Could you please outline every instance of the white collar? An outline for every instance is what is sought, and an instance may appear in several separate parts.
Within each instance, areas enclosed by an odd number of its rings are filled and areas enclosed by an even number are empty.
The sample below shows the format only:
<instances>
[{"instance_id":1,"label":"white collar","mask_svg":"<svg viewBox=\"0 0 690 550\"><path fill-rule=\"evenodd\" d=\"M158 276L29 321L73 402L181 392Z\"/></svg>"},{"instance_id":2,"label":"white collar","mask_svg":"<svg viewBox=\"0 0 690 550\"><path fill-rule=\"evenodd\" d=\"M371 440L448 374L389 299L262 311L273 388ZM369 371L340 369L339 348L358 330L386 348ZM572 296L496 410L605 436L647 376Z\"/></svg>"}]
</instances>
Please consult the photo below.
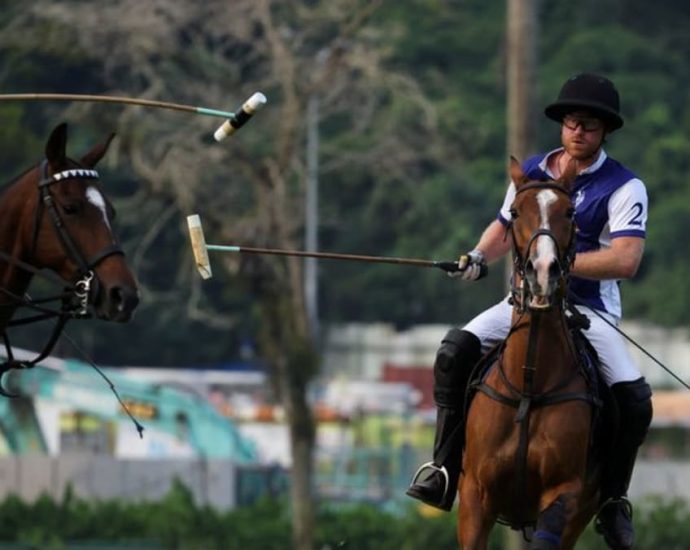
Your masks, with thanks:
<instances>
[{"instance_id":1,"label":"white collar","mask_svg":"<svg viewBox=\"0 0 690 550\"><path fill-rule=\"evenodd\" d=\"M607 155L602 147L600 150L597 160L592 164L578 173L578 175L589 174L594 172L600 168L607 159ZM548 163L549 159L552 155L561 153L564 149L562 146L547 153L539 164L539 168L553 178L556 179L553 173L548 168Z\"/></svg>"}]
</instances>

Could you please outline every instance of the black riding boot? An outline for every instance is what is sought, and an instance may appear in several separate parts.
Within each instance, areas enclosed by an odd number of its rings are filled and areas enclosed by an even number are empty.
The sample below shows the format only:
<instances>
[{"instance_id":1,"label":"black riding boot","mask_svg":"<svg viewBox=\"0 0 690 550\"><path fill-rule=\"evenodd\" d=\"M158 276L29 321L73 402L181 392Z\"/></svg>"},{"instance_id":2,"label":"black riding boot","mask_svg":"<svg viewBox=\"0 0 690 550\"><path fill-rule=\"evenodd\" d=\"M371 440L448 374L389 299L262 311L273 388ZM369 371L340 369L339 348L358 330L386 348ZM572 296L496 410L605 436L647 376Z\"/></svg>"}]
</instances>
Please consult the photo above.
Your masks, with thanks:
<instances>
[{"instance_id":1,"label":"black riding boot","mask_svg":"<svg viewBox=\"0 0 690 550\"><path fill-rule=\"evenodd\" d=\"M434 393L437 406L437 418L433 457L433 461L423 465L418 469L406 494L427 504L448 512L452 507L457 489L462 463L462 451L464 444L464 421L465 395L472 369L481 357L481 343L474 334L454 328L446 334L438 351L434 366L435 386Z\"/></svg>"},{"instance_id":2,"label":"black riding boot","mask_svg":"<svg viewBox=\"0 0 690 550\"><path fill-rule=\"evenodd\" d=\"M632 475L638 448L644 440L652 417L651 389L643 377L634 381L615 384L611 388L620 412L619 431L611 453L606 462L602 476L600 508L596 521L596 530L603 535L608 546L614 550L628 550L634 547L634 530L632 520L632 507L626 496Z\"/></svg>"},{"instance_id":3,"label":"black riding boot","mask_svg":"<svg viewBox=\"0 0 690 550\"><path fill-rule=\"evenodd\" d=\"M462 447L464 443L463 414L462 409L451 409L444 407L438 407L434 448L434 461L426 463L419 468L406 494L427 504L445 511L451 510L455 497L461 469Z\"/></svg>"}]
</instances>

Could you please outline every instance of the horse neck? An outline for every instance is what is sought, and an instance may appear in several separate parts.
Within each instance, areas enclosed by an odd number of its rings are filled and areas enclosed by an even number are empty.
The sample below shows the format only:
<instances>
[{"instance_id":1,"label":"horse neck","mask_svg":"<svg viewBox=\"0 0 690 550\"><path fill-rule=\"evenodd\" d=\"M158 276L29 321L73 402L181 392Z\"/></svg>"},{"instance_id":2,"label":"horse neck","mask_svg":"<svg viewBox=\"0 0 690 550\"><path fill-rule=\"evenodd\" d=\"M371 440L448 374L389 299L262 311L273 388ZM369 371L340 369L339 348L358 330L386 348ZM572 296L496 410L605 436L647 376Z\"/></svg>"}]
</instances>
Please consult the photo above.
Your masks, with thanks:
<instances>
[{"instance_id":1,"label":"horse neck","mask_svg":"<svg viewBox=\"0 0 690 550\"><path fill-rule=\"evenodd\" d=\"M528 311L520 313L515 309L513 313L513 330L507 339L502 361L503 369L509 382L522 389L525 377L525 366L535 367L533 389L536 393L552 387L572 375L577 366L573 352L574 348L564 313L561 307L554 307L550 310L536 313ZM530 335L536 328L536 339L533 357L528 359L528 352ZM531 361L531 365L526 364Z\"/></svg>"},{"instance_id":2,"label":"horse neck","mask_svg":"<svg viewBox=\"0 0 690 550\"><path fill-rule=\"evenodd\" d=\"M0 250L13 257L25 261L29 261L31 242L31 225L33 221L31 214L36 208L35 202L26 198L32 197L31 193L38 193L34 190L38 167L23 175L0 194ZM4 260L0 259L0 287L15 295L22 295L27 289L32 278L32 274L20 269ZM5 304L12 303L13 299L4 292L0 292L0 331L4 330L17 307L1 307Z\"/></svg>"}]
</instances>

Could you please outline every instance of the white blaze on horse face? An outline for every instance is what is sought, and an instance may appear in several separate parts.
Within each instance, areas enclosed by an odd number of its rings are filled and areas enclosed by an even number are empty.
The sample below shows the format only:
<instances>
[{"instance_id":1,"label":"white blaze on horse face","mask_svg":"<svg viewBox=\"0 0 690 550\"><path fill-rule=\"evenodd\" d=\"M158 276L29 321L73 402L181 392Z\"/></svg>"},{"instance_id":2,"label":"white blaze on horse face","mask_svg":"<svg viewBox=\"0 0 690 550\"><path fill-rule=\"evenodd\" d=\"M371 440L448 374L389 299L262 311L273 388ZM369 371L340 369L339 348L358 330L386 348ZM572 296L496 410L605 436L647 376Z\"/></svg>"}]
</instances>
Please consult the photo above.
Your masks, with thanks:
<instances>
[{"instance_id":1,"label":"white blaze on horse face","mask_svg":"<svg viewBox=\"0 0 690 550\"><path fill-rule=\"evenodd\" d=\"M110 224L108 218L105 200L103 196L98 189L92 186L89 186L86 191L86 197L88 201L98 208L101 212L105 223L108 228L111 229Z\"/></svg>"},{"instance_id":2,"label":"white blaze on horse face","mask_svg":"<svg viewBox=\"0 0 690 550\"><path fill-rule=\"evenodd\" d=\"M543 292L549 292L549 266L558 259L554 240L548 236L544 235L540 235L536 241L536 253L533 259L533 265L536 271L538 283ZM549 210L551 205L556 202L558 198L556 194L553 190L547 189L540 191L537 195L537 201L539 206L541 222L540 228L550 230L549 219Z\"/></svg>"}]
</instances>

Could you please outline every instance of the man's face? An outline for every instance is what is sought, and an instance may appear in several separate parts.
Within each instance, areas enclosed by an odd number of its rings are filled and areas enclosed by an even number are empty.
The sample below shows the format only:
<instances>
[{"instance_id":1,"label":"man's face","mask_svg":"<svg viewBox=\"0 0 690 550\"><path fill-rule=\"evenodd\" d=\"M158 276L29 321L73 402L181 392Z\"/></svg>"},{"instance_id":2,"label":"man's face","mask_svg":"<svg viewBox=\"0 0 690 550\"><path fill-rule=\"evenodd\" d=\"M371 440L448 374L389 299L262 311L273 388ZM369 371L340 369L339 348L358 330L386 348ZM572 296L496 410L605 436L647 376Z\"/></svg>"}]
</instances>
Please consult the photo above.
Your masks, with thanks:
<instances>
[{"instance_id":1,"label":"man's face","mask_svg":"<svg viewBox=\"0 0 690 550\"><path fill-rule=\"evenodd\" d=\"M563 119L561 129L561 136L562 144L566 152L572 157L578 160L585 160L591 157L598 151L602 144L606 131L604 122L587 111L577 111L567 114Z\"/></svg>"}]
</instances>

